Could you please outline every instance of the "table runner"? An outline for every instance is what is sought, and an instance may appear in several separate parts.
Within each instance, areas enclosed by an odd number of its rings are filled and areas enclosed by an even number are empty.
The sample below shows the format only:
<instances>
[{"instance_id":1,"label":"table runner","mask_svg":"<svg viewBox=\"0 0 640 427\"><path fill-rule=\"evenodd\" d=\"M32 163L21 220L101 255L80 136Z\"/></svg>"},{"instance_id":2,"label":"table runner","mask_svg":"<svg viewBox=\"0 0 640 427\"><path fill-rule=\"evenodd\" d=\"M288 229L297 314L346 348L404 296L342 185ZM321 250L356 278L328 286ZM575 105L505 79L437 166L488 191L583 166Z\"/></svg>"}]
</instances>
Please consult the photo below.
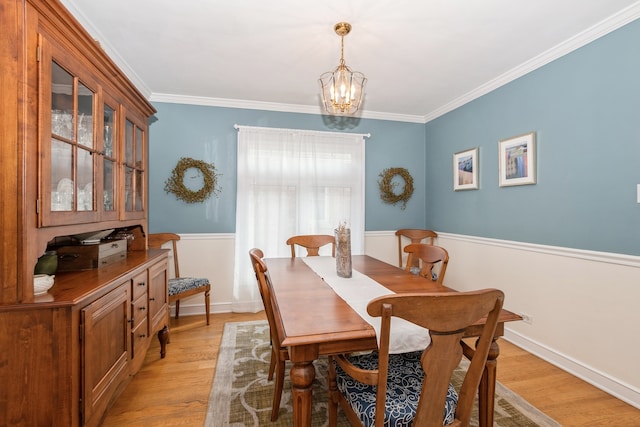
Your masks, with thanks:
<instances>
[{"instance_id":1,"label":"table runner","mask_svg":"<svg viewBox=\"0 0 640 427\"><path fill-rule=\"evenodd\" d=\"M375 329L379 346L381 318L370 316L367 312L367 305L371 300L380 296L394 294L394 292L367 276L353 269L351 278L342 278L337 275L335 258L327 256L315 256L302 258L305 263L317 274L357 313ZM389 353L401 353L425 349L430 342L430 338L426 329L400 318L393 317L391 321L390 348Z\"/></svg>"}]
</instances>

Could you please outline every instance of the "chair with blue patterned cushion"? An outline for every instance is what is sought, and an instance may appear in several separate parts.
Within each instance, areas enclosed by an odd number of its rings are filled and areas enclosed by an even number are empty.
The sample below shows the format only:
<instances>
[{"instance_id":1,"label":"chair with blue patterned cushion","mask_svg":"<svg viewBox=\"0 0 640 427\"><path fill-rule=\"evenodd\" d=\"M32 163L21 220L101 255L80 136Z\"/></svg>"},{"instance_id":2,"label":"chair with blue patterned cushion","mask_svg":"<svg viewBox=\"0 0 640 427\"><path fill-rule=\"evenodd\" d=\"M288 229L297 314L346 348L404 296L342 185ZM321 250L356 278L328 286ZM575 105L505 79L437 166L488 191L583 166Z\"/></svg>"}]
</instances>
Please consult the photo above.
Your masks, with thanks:
<instances>
[{"instance_id":1,"label":"chair with blue patterned cushion","mask_svg":"<svg viewBox=\"0 0 640 427\"><path fill-rule=\"evenodd\" d=\"M408 253L407 264L405 270L413 274L418 275L442 285L448 264L449 258L448 252L443 248L438 246L420 243L405 245L404 252ZM437 265L438 267L434 270Z\"/></svg>"},{"instance_id":2,"label":"chair with blue patterned cushion","mask_svg":"<svg viewBox=\"0 0 640 427\"><path fill-rule=\"evenodd\" d=\"M417 293L402 293L379 297L369 302L367 309L369 315L382 318L379 340L379 351L361 355L341 355L329 357L329 425L336 427L338 404L344 411L351 424L377 427L388 426L399 427L403 426L438 427L444 425L469 426L474 398L477 392L497 326L498 318L505 294L494 288L469 292ZM424 350L399 354L389 354L389 343L392 317L399 317L429 330L431 341ZM474 350L462 340L466 328L473 325L486 315L487 319ZM458 367L463 355L471 360L459 391L450 384L453 371Z\"/></svg>"},{"instance_id":3,"label":"chair with blue patterned cushion","mask_svg":"<svg viewBox=\"0 0 640 427\"><path fill-rule=\"evenodd\" d=\"M169 303L175 303L175 319L179 318L180 299L182 299L200 293L204 293L205 302L206 324L210 325L210 290L211 286L208 278L180 277L177 246L177 242L181 239L179 235L172 233L156 233L148 235L148 242L149 248L161 248L167 243L171 242L171 247L174 264L174 278L169 278L168 285Z\"/></svg>"}]
</instances>

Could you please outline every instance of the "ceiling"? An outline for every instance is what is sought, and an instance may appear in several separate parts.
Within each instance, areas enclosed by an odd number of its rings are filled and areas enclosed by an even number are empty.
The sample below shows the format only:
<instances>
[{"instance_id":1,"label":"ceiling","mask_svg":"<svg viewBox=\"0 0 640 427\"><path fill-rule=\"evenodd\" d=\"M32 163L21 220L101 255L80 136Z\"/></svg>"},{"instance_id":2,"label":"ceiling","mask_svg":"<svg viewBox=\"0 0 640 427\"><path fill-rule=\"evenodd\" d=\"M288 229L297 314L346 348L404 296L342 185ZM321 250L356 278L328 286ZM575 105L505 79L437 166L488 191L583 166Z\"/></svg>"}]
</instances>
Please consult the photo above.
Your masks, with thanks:
<instances>
[{"instance_id":1,"label":"ceiling","mask_svg":"<svg viewBox=\"0 0 640 427\"><path fill-rule=\"evenodd\" d=\"M363 72L368 79L361 117L425 122L441 115L640 17L640 0L332 0L312 1L290 0L235 0L231 1L199 0L115 0L103 1L61 0L146 97L154 101L311 113L320 113L318 76L337 67L340 56L340 39L332 28L339 21L349 21L354 28L345 38L345 61L352 69Z\"/></svg>"}]
</instances>

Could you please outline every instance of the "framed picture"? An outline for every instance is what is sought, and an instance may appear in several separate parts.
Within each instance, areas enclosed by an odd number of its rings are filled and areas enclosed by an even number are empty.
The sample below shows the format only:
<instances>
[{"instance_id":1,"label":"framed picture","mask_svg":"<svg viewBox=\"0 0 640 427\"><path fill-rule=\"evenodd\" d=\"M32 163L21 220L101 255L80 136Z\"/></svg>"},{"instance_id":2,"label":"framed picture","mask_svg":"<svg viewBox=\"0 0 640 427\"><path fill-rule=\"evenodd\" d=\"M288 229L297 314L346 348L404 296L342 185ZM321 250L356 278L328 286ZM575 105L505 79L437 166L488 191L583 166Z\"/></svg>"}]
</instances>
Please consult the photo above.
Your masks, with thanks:
<instances>
[{"instance_id":1,"label":"framed picture","mask_svg":"<svg viewBox=\"0 0 640 427\"><path fill-rule=\"evenodd\" d=\"M533 184L536 183L535 133L531 132L499 141L499 187Z\"/></svg>"},{"instance_id":2,"label":"framed picture","mask_svg":"<svg viewBox=\"0 0 640 427\"><path fill-rule=\"evenodd\" d=\"M453 156L454 191L479 189L478 180L478 147L457 153L456 152Z\"/></svg>"}]
</instances>

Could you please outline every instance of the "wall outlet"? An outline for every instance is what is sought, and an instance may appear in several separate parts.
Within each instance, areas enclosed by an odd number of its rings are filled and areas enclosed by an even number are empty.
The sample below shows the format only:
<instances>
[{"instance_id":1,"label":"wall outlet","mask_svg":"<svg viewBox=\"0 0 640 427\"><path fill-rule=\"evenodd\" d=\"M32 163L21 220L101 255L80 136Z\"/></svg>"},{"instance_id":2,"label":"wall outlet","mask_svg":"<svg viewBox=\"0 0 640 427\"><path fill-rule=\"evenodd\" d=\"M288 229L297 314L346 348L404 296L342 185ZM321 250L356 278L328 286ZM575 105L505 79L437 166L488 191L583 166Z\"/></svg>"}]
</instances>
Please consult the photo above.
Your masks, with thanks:
<instances>
[{"instance_id":1,"label":"wall outlet","mask_svg":"<svg viewBox=\"0 0 640 427\"><path fill-rule=\"evenodd\" d=\"M530 315L525 313L520 313L520 317L521 316L523 321L528 324L532 324L533 322L533 316Z\"/></svg>"}]
</instances>

